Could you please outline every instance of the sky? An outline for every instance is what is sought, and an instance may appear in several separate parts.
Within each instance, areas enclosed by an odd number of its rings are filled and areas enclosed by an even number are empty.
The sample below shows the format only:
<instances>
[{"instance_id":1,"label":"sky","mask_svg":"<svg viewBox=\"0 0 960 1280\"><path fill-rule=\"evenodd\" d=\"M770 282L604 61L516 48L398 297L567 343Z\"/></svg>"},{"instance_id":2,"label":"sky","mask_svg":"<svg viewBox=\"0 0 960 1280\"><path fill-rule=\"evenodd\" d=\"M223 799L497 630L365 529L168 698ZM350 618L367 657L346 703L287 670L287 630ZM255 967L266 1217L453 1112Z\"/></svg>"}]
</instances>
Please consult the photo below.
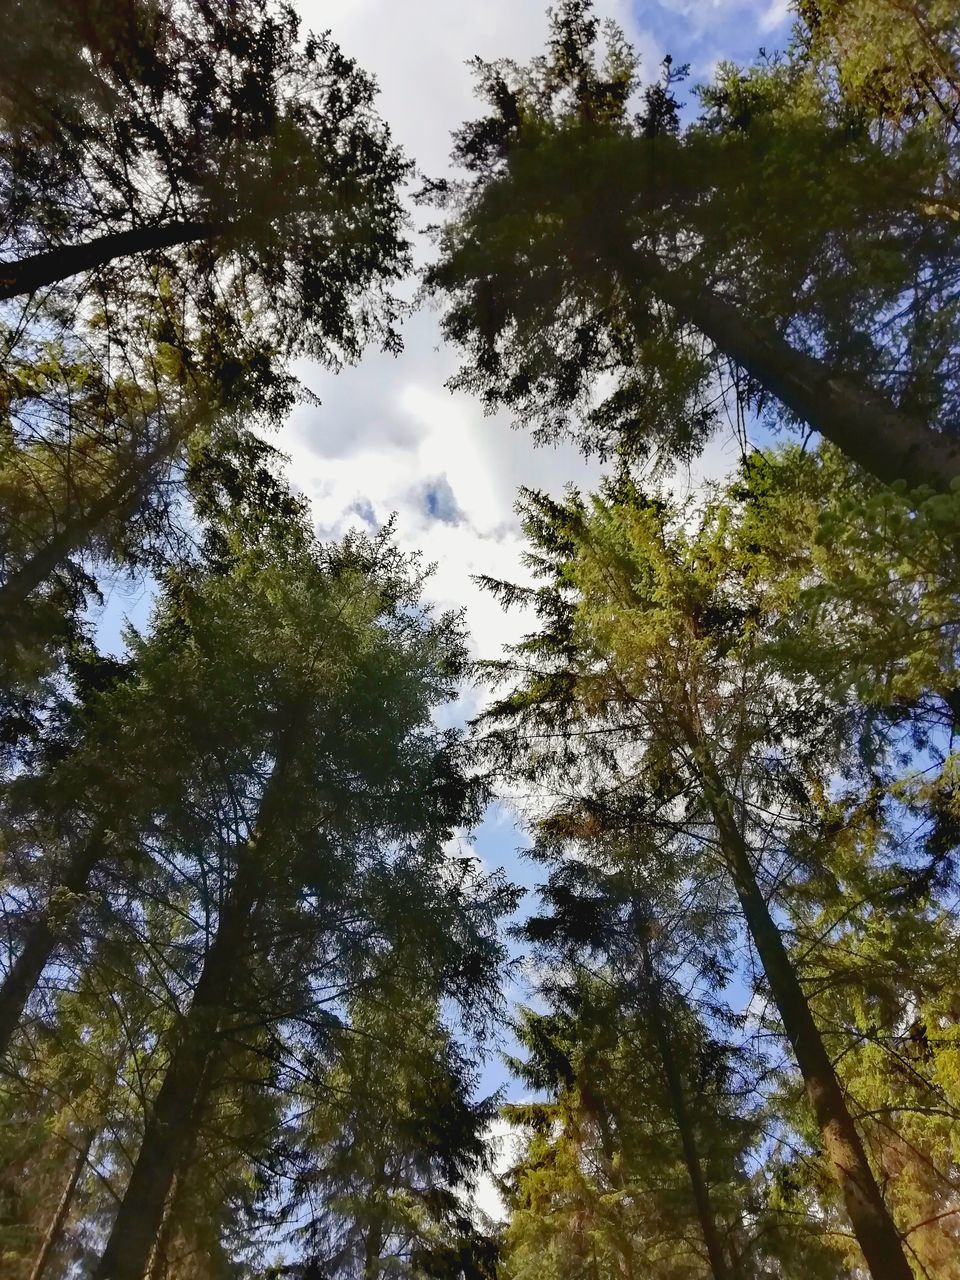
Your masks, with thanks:
<instances>
[{"instance_id":1,"label":"sky","mask_svg":"<svg viewBox=\"0 0 960 1280\"><path fill-rule=\"evenodd\" d=\"M503 417L486 417L478 401L444 387L457 367L457 352L442 347L437 313L425 308L405 322L403 353L397 357L371 350L358 365L334 375L305 365L297 371L322 404L298 406L277 443L289 457L291 480L310 498L320 534L335 536L354 524L376 527L396 512L398 540L437 565L431 588L438 603L465 607L476 655L491 658L523 629L521 620L505 618L498 605L470 582L473 573L522 578L520 536L513 507L520 484L558 493L568 481L590 487L600 473L570 445L538 448ZM379 107L399 143L427 177L447 173L451 131L476 112L468 61L473 55L526 59L544 50L547 0L490 0L463 6L430 0L296 0L306 27L326 31L376 79L380 88ZM665 52L691 65L690 84L707 79L720 58L750 59L760 47L782 45L790 31L787 0L597 0L597 12L619 22L641 54L644 73L652 79ZM722 473L736 457L733 441L717 441L704 461L707 472ZM432 249L419 229L437 215L433 210L411 211L419 261L427 259ZM465 713L477 706L466 698Z\"/></svg>"},{"instance_id":2,"label":"sky","mask_svg":"<svg viewBox=\"0 0 960 1280\"><path fill-rule=\"evenodd\" d=\"M590 488L600 473L570 445L538 448L503 417L487 417L477 400L444 387L457 366L457 353L441 345L437 313L423 309L406 321L403 353L395 357L372 351L356 366L334 375L305 366L298 373L322 403L298 407L279 439L294 484L310 498L320 534L335 537L357 523L375 528L395 513L398 543L437 565L429 592L439 605L464 607L475 655L492 658L523 631L523 619L509 617L470 580L476 572L523 581L522 544L514 511L517 488L524 484L558 494L567 482ZM399 143L425 176L436 178L447 173L451 131L475 113L468 61L471 57L528 59L544 49L547 0L486 0L462 5L430 0L295 0L307 28L325 30L379 82L379 108ZM789 0L597 0L597 12L618 22L641 54L644 77L654 78L664 53L690 65L690 84L708 80L719 59L746 60L786 43L790 26ZM502 865L514 882L533 887L537 871L517 854L525 841L508 806L493 806L475 837L474 850L490 870ZM495 1056L484 1064L479 1088L518 1096L518 1087ZM733 441L717 441L701 464L707 474L723 473L735 460ZM435 214L412 211L418 261L426 260L431 248L419 230ZM466 718L482 705L483 691L467 690L455 714ZM477 1197L482 1208L496 1213L498 1204L492 1184L484 1183ZM680 478L693 486L697 475Z\"/></svg>"}]
</instances>

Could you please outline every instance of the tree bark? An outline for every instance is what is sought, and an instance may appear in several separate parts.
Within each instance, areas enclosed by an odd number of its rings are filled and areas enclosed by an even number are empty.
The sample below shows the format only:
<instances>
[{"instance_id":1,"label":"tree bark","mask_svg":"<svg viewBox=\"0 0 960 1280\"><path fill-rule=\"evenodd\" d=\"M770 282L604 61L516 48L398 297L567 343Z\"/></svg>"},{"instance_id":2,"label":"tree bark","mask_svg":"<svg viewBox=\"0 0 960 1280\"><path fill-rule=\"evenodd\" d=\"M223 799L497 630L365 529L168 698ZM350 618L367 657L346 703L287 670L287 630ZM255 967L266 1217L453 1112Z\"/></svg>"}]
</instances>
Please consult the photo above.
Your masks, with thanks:
<instances>
[{"instance_id":1,"label":"tree bark","mask_svg":"<svg viewBox=\"0 0 960 1280\"><path fill-rule=\"evenodd\" d=\"M901 1239L879 1189L832 1064L789 955L758 884L744 836L736 820L732 800L699 728L690 719L680 723L699 774L716 829L725 864L733 881L750 935L754 942L782 1022L792 1046L821 1133L825 1154L841 1191L850 1221L873 1280L914 1280Z\"/></svg>"},{"instance_id":2,"label":"tree bark","mask_svg":"<svg viewBox=\"0 0 960 1280\"><path fill-rule=\"evenodd\" d=\"M92 1280L143 1280L161 1226L171 1189L194 1146L197 1126L206 1100L210 1066L225 1034L225 1019L236 985L248 932L267 872L263 849L287 815L283 807L283 784L291 764L306 705L296 702L282 732L273 771L262 796L255 834L242 851L235 880L223 908L215 938L208 951L167 1070L147 1122L141 1146L103 1254Z\"/></svg>"},{"instance_id":3,"label":"tree bark","mask_svg":"<svg viewBox=\"0 0 960 1280\"><path fill-rule=\"evenodd\" d=\"M712 1273L715 1280L732 1280L717 1226L708 1186L704 1176L695 1133L681 1077L677 1065L669 1032L663 1014L660 985L654 970L646 938L640 937L640 946L651 1024L658 1047L672 1108L680 1136L683 1156Z\"/></svg>"},{"instance_id":4,"label":"tree bark","mask_svg":"<svg viewBox=\"0 0 960 1280\"><path fill-rule=\"evenodd\" d=\"M833 371L825 363L797 349L766 326L757 325L738 308L675 269L666 269L655 255L637 251L634 262L640 284L644 284L800 418L869 473L887 485L902 479L911 488L926 486L946 492L960 475L960 440L937 431L897 409L885 397Z\"/></svg>"},{"instance_id":5,"label":"tree bark","mask_svg":"<svg viewBox=\"0 0 960 1280\"><path fill-rule=\"evenodd\" d=\"M364 1250L363 1280L378 1280L381 1268L382 1226L379 1216L375 1216L369 1227Z\"/></svg>"},{"instance_id":6,"label":"tree bark","mask_svg":"<svg viewBox=\"0 0 960 1280\"><path fill-rule=\"evenodd\" d=\"M57 1207L44 1238L30 1274L29 1280L41 1280L44 1271L50 1256L60 1239L63 1227L70 1210L77 1184L83 1172L94 1138L94 1131L90 1130L87 1135L74 1163L72 1170Z\"/></svg>"},{"instance_id":7,"label":"tree bark","mask_svg":"<svg viewBox=\"0 0 960 1280\"><path fill-rule=\"evenodd\" d=\"M60 934L49 904L29 929L19 953L0 987L0 1057L5 1054L22 1017L23 1011L60 939ZM73 894L81 894L87 886L91 873L105 853L102 833L97 832L78 849L53 891L59 888Z\"/></svg>"},{"instance_id":8,"label":"tree bark","mask_svg":"<svg viewBox=\"0 0 960 1280\"><path fill-rule=\"evenodd\" d=\"M162 1280L167 1273L169 1262L167 1254L175 1223L175 1212L181 1178L177 1173L172 1180L171 1189L164 1206L161 1222L152 1246L144 1280Z\"/></svg>"},{"instance_id":9,"label":"tree bark","mask_svg":"<svg viewBox=\"0 0 960 1280\"><path fill-rule=\"evenodd\" d=\"M228 222L206 220L190 220L136 228L104 235L85 243L70 245L42 252L11 262L0 262L0 300L31 293L40 288L97 268L115 259L163 249L212 238L229 229Z\"/></svg>"},{"instance_id":10,"label":"tree bark","mask_svg":"<svg viewBox=\"0 0 960 1280\"><path fill-rule=\"evenodd\" d=\"M210 1066L222 1034L225 1014L229 1005L255 901L255 866L248 849L222 914L215 939L206 956L192 1002L146 1126L141 1147L106 1246L94 1276L95 1280L142 1280L163 1220L165 1206L174 1180L191 1145L205 1098Z\"/></svg>"}]
</instances>

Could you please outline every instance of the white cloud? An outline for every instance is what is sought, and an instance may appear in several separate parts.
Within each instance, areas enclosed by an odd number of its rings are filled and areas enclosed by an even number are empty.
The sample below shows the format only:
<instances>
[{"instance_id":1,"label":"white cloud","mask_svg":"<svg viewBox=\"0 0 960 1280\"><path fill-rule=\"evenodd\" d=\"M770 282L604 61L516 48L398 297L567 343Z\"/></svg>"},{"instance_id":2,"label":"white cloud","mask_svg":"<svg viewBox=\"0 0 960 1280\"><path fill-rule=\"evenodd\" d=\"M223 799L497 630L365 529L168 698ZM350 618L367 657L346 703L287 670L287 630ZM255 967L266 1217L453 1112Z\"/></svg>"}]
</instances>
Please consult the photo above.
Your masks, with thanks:
<instances>
[{"instance_id":1,"label":"white cloud","mask_svg":"<svg viewBox=\"0 0 960 1280\"><path fill-rule=\"evenodd\" d=\"M547 0L484 0L480 3L453 6L442 0L299 0L298 8L308 26L316 30L329 29L342 48L377 78L381 91L381 108L398 139L428 175L438 175L446 169L451 131L470 115L473 104L471 77L466 63L474 55L490 60L508 55L522 61L542 51L545 40ZM597 13L618 20L649 51L654 45L631 18L632 9L627 0L597 0Z\"/></svg>"},{"instance_id":2,"label":"white cloud","mask_svg":"<svg viewBox=\"0 0 960 1280\"><path fill-rule=\"evenodd\" d=\"M359 365L334 376L314 371L305 378L323 399L321 407L300 406L278 442L290 458L290 477L308 497L322 535L338 536L351 526L383 522L396 511L398 541L406 550L421 550L426 561L437 564L430 595L445 607L466 607L476 654L485 657L498 656L503 641L519 637L524 619L505 617L497 603L470 581L473 573L524 581L527 575L521 564L522 540L513 510L519 485L525 484L558 493L571 478L585 487L597 480L598 468L585 462L573 445L537 449L527 434L512 430L505 418L487 416L472 397L447 391L444 384L456 368L456 353L440 348L435 316L427 311L412 318L407 328L405 350L398 359L371 351ZM454 509L440 519L427 500L428 493L441 488Z\"/></svg>"},{"instance_id":3,"label":"white cloud","mask_svg":"<svg viewBox=\"0 0 960 1280\"><path fill-rule=\"evenodd\" d=\"M481 1212L494 1221L504 1221L507 1216L504 1204L496 1185L495 1177L502 1176L518 1156L521 1134L508 1120L496 1119L488 1128L486 1138L492 1161L493 1170L479 1179L472 1198L473 1203Z\"/></svg>"},{"instance_id":4,"label":"white cloud","mask_svg":"<svg viewBox=\"0 0 960 1280\"><path fill-rule=\"evenodd\" d=\"M764 12L760 14L759 23L760 32L765 35L777 30L791 18L795 8L793 0L771 0Z\"/></svg>"},{"instance_id":5,"label":"white cloud","mask_svg":"<svg viewBox=\"0 0 960 1280\"><path fill-rule=\"evenodd\" d=\"M569 480L587 488L597 481L598 467L586 463L573 445L536 449L527 434L513 431L502 417L487 417L472 397L448 392L443 385L457 367L457 353L441 347L436 313L425 309L405 325L405 349L398 358L371 350L357 366L334 376L313 367L300 370L305 382L320 395L322 407L300 406L278 441L290 456L292 481L310 498L321 534L334 537L352 524L382 522L396 511L398 542L438 565L430 592L440 605L465 607L476 654L493 658L524 629L524 619L505 617L496 602L469 580L477 572L523 581L522 540L512 508L521 483L557 494ZM546 0L485 0L485 4L453 7L441 0L298 0L306 27L326 30L379 81L379 108L402 146L427 174L441 175L446 168L451 132L476 109L467 61L471 56L528 58L542 50L546 31ZM597 12L617 19L642 51L647 72L653 73L670 34L661 22L668 7L684 18L683 29L707 30L719 48L725 31L741 28L747 12L756 31L770 0L718 0L713 4L676 2L667 7L652 0L637 9L626 0L598 0ZM708 459L709 470L721 470L722 445ZM466 699L462 712L475 710L475 699Z\"/></svg>"}]
</instances>

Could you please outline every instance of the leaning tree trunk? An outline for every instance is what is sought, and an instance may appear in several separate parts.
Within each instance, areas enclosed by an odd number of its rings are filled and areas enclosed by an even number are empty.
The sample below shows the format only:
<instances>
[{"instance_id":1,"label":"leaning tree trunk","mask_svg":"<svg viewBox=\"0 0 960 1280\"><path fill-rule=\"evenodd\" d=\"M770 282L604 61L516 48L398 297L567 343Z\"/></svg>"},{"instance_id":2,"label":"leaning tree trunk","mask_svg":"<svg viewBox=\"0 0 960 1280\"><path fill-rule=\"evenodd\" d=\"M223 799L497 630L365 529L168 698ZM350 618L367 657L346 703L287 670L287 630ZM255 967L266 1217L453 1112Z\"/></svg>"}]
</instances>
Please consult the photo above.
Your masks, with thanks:
<instances>
[{"instance_id":1,"label":"leaning tree trunk","mask_svg":"<svg viewBox=\"0 0 960 1280\"><path fill-rule=\"evenodd\" d=\"M161 1223L153 1244L145 1275L145 1280L162 1280L166 1276L169 1264L169 1248L176 1226L179 1192L182 1182L182 1175L177 1173L174 1177L164 1208ZM188 1152L185 1163L189 1164L190 1157Z\"/></svg>"},{"instance_id":2,"label":"leaning tree trunk","mask_svg":"<svg viewBox=\"0 0 960 1280\"><path fill-rule=\"evenodd\" d=\"M84 1170L95 1135L94 1130L89 1130L79 1150L67 1182L31 1270L29 1280L41 1280L51 1255L58 1244L72 1204L77 1185Z\"/></svg>"},{"instance_id":3,"label":"leaning tree trunk","mask_svg":"<svg viewBox=\"0 0 960 1280\"><path fill-rule=\"evenodd\" d=\"M40 288L97 268L115 259L160 250L215 237L228 229L229 224L207 220L192 220L132 228L125 231L107 234L85 243L70 245L42 252L12 262L0 262L0 300L31 293Z\"/></svg>"},{"instance_id":4,"label":"leaning tree trunk","mask_svg":"<svg viewBox=\"0 0 960 1280\"><path fill-rule=\"evenodd\" d=\"M652 253L637 253L631 268L639 283L644 284L800 418L870 474L887 484L903 479L911 488L926 486L946 492L960 475L960 439L941 433L896 408L885 397L846 376L834 373L825 363L793 347L769 327L757 324L737 307L674 269L667 269Z\"/></svg>"},{"instance_id":5,"label":"leaning tree trunk","mask_svg":"<svg viewBox=\"0 0 960 1280\"><path fill-rule=\"evenodd\" d=\"M0 987L0 1056L4 1055L19 1024L25 1007L60 940L61 935L55 909L49 904L28 930L19 953ZM102 832L96 832L76 852L55 887L74 895L82 893L87 887L91 873L105 853Z\"/></svg>"},{"instance_id":6,"label":"leaning tree trunk","mask_svg":"<svg viewBox=\"0 0 960 1280\"><path fill-rule=\"evenodd\" d=\"M832 1064L789 955L758 884L744 836L736 820L732 800L699 728L690 719L680 725L696 765L716 829L723 858L736 890L750 935L754 942L782 1022L792 1046L821 1134L825 1154L841 1192L855 1235L874 1280L914 1280L900 1236L883 1199Z\"/></svg>"},{"instance_id":7,"label":"leaning tree trunk","mask_svg":"<svg viewBox=\"0 0 960 1280\"><path fill-rule=\"evenodd\" d=\"M234 993L250 927L266 874L265 848L287 816L283 803L285 779L292 762L306 706L302 701L294 704L284 726L274 768L262 796L255 834L242 850L234 883L222 910L216 936L208 951L166 1073L147 1122L141 1146L103 1254L92 1280L143 1280L163 1221L171 1190L192 1149L207 1093L210 1069L226 1030L226 1017Z\"/></svg>"},{"instance_id":8,"label":"leaning tree trunk","mask_svg":"<svg viewBox=\"0 0 960 1280\"><path fill-rule=\"evenodd\" d=\"M101 1260L94 1274L96 1280L142 1280L163 1221L164 1211L175 1178L189 1150L206 1096L210 1068L224 1028L225 1015L231 999L256 898L256 867L249 846L222 914L216 936L208 952L189 1009L146 1126L141 1146Z\"/></svg>"},{"instance_id":9,"label":"leaning tree trunk","mask_svg":"<svg viewBox=\"0 0 960 1280\"><path fill-rule=\"evenodd\" d=\"M640 948L651 1023L658 1048L672 1108L679 1132L684 1161L691 1187L700 1227L714 1280L730 1280L730 1272L718 1229L708 1186L704 1175L694 1128L669 1032L663 1014L660 984L654 970L646 938L641 936Z\"/></svg>"}]
</instances>

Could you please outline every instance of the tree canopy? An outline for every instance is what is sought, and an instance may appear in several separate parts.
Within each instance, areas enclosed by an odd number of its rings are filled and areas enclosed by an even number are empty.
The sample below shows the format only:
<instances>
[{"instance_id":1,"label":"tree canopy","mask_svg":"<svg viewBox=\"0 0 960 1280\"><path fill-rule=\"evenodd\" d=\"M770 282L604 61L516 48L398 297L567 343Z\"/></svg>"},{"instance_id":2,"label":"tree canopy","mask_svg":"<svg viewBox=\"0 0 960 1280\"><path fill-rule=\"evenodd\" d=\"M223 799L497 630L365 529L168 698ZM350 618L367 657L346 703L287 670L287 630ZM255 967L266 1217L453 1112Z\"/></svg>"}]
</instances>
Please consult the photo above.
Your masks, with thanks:
<instances>
[{"instance_id":1,"label":"tree canopy","mask_svg":"<svg viewBox=\"0 0 960 1280\"><path fill-rule=\"evenodd\" d=\"M0 1272L25 1280L960 1280L960 569L960 20L949 0L795 0L790 41L742 66L721 60L699 86L672 56L651 79L624 33L585 0L557 0L543 53L528 62L475 60L480 118L454 121L453 170L414 193L370 74L283 0L0 0L8 36L0 81ZM445 541L442 591L399 514L379 525L362 493L336 526L322 528L269 434L306 403L320 432L328 419L307 385L378 345L397 355L416 247L411 200L440 219L420 282L462 364L451 385L550 443L567 436L601 463L553 491L541 477L519 491L514 526L497 526L470 567L495 609L522 611L524 635L477 655ZM523 895L499 834L476 855L470 841L495 801L519 823L536 888ZM110 592L121 574L138 582L146 604L131 618Z\"/></svg>"},{"instance_id":2,"label":"tree canopy","mask_svg":"<svg viewBox=\"0 0 960 1280\"><path fill-rule=\"evenodd\" d=\"M428 286L446 301L444 331L467 355L455 385L475 391L492 407L503 405L546 438L572 430L591 448L690 457L717 427L726 370L738 371L748 405L773 407L820 433L881 480L949 491L958 474L955 345L957 222L956 173L945 131L920 129L892 143L861 103L852 104L811 71L806 56L743 71L722 65L715 83L701 90L701 113L687 123L676 92L686 72L667 59L662 79L644 89L641 111L632 110L639 86L636 56L616 28L605 39L588 3L572 0L554 11L549 50L524 69L510 62L475 64L480 93L490 112L459 131L454 157L468 176L438 189L451 214L441 230L441 255L428 274Z\"/></svg>"}]
</instances>

